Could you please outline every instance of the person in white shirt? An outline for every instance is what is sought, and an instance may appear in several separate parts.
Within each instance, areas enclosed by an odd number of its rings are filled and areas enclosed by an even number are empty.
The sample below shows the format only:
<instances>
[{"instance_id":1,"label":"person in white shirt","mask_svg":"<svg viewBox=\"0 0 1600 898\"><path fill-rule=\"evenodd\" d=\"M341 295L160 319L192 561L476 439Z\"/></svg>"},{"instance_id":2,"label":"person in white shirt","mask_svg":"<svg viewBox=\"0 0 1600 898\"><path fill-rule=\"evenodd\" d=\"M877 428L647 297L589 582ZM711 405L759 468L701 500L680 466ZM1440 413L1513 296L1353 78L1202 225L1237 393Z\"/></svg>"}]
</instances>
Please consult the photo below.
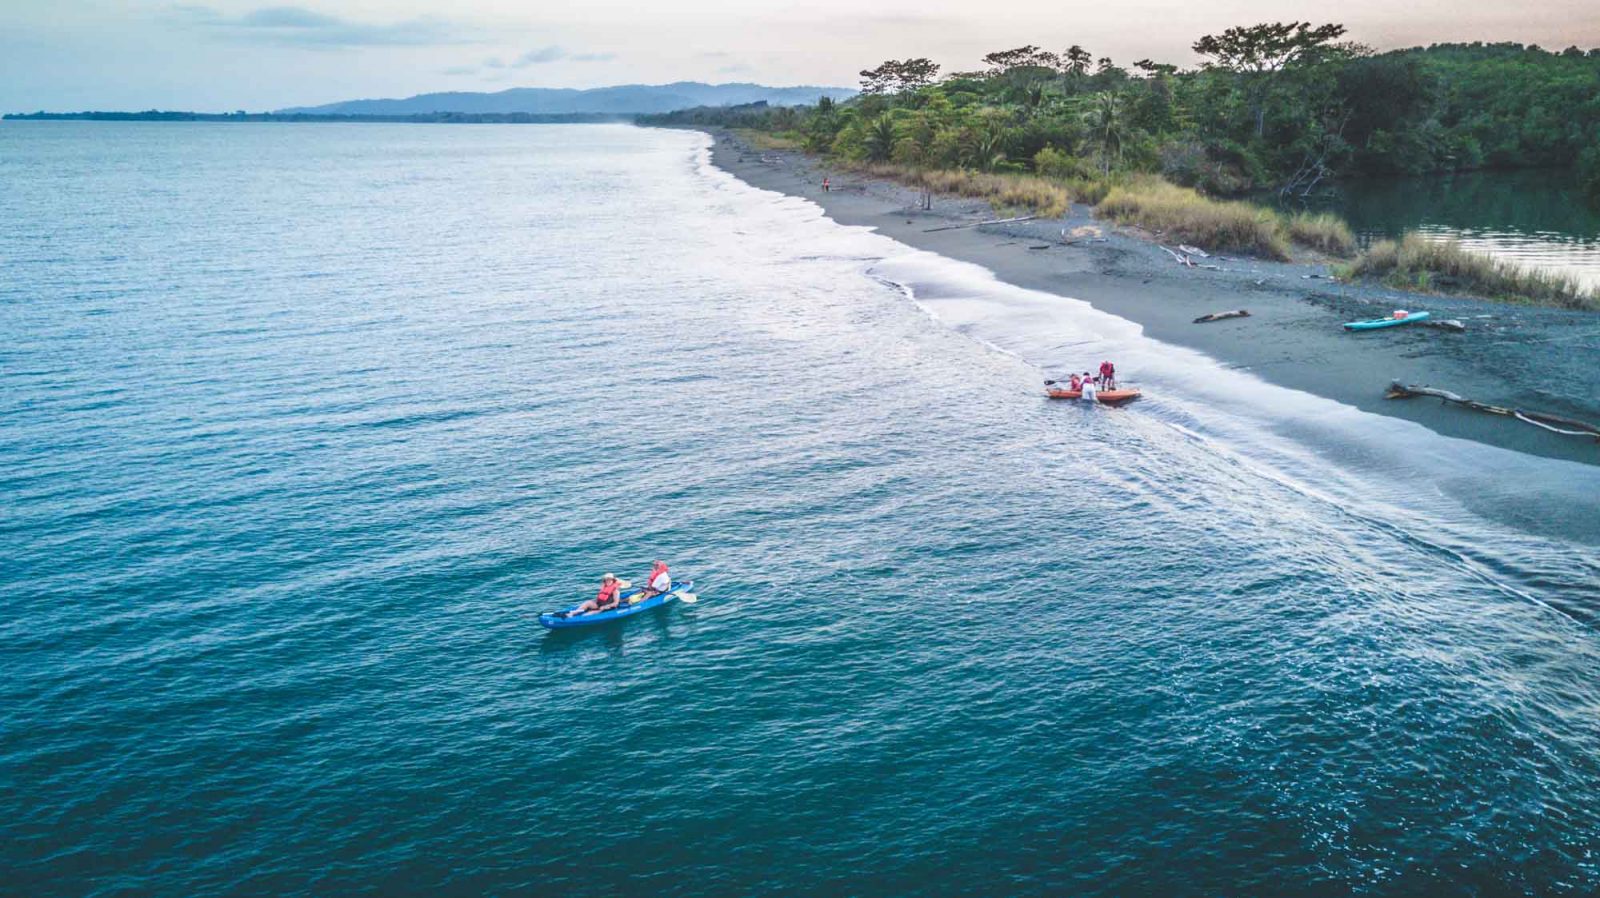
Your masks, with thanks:
<instances>
[{"instance_id":1,"label":"person in white shirt","mask_svg":"<svg viewBox=\"0 0 1600 898\"><path fill-rule=\"evenodd\" d=\"M639 595L638 600L642 601L670 591L672 585L668 566L662 561L658 559L653 562L653 567L646 581L646 585Z\"/></svg>"},{"instance_id":2,"label":"person in white shirt","mask_svg":"<svg viewBox=\"0 0 1600 898\"><path fill-rule=\"evenodd\" d=\"M1081 399L1092 403L1096 401L1097 386L1094 380L1088 372L1084 372L1081 387Z\"/></svg>"}]
</instances>

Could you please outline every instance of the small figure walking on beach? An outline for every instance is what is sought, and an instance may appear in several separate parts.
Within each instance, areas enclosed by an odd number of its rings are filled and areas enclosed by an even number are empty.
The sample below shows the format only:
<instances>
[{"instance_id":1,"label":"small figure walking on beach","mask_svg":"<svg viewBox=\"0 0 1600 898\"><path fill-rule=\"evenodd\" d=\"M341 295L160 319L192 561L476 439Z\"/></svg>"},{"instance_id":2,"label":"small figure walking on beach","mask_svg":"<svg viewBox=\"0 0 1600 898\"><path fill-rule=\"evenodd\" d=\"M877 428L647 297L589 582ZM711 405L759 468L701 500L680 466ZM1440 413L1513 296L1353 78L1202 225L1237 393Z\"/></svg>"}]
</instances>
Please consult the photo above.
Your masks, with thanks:
<instances>
[{"instance_id":1,"label":"small figure walking on beach","mask_svg":"<svg viewBox=\"0 0 1600 898\"><path fill-rule=\"evenodd\" d=\"M826 192L830 192L831 190L830 180L826 175L822 181L822 189Z\"/></svg>"}]
</instances>

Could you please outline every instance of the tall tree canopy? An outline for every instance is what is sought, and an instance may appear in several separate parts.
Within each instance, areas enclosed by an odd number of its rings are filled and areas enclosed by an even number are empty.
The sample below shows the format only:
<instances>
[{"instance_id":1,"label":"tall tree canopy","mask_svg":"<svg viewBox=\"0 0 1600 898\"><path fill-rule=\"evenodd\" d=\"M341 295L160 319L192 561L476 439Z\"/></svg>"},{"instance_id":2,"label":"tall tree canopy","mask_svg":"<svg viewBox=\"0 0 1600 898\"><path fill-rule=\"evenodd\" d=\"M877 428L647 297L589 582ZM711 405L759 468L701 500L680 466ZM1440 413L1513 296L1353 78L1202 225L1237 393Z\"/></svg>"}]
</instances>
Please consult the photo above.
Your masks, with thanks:
<instances>
[{"instance_id":1,"label":"tall tree canopy","mask_svg":"<svg viewBox=\"0 0 1600 898\"><path fill-rule=\"evenodd\" d=\"M1313 59L1345 33L1345 27L1337 23L1312 27L1309 23L1291 22L1229 28L1220 34L1203 36L1193 46L1194 51L1208 58L1205 66L1243 73L1259 74L1277 71L1297 63Z\"/></svg>"},{"instance_id":2,"label":"tall tree canopy","mask_svg":"<svg viewBox=\"0 0 1600 898\"><path fill-rule=\"evenodd\" d=\"M860 74L863 94L898 93L932 84L940 67L927 58L909 58L904 60L888 60L873 69L862 70Z\"/></svg>"},{"instance_id":3,"label":"tall tree canopy","mask_svg":"<svg viewBox=\"0 0 1600 898\"><path fill-rule=\"evenodd\" d=\"M814 151L923 167L1041 172L1057 178L1114 180L1118 172L1150 172L1221 195L1272 188L1297 194L1324 189L1329 179L1363 174L1578 165L1588 189L1600 200L1600 50L1550 51L1518 44L1449 44L1380 53L1343 42L1343 26L1288 22L1231 28L1195 41L1205 64L1188 70L1145 58L1124 70L1076 45L1058 53L1030 44L985 54L983 70L947 74L926 58L891 60L862 73L865 96L793 111L760 105L675 112L669 120L776 131Z\"/></svg>"}]
</instances>

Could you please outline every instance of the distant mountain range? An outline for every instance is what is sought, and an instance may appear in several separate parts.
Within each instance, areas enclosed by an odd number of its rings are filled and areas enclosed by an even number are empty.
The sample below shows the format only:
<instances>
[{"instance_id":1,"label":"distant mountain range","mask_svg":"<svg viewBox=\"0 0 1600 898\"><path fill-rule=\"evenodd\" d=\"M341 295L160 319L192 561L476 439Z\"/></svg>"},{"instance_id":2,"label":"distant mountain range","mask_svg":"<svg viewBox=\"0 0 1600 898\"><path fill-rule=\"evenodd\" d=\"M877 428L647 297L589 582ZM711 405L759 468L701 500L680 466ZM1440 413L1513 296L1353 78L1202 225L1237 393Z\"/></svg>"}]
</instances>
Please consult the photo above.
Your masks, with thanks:
<instances>
[{"instance_id":1,"label":"distant mountain range","mask_svg":"<svg viewBox=\"0 0 1600 898\"><path fill-rule=\"evenodd\" d=\"M849 88L808 86L772 87L748 83L712 84L697 82L678 82L664 85L630 85L585 89L514 88L496 92L449 92L422 94L402 99L361 99L310 107L297 107L276 111L281 114L401 116L444 112L463 113L524 113L540 115L601 114L617 115L663 113L703 106L731 106L764 101L773 106L813 104L823 95L840 101L857 93Z\"/></svg>"}]
</instances>

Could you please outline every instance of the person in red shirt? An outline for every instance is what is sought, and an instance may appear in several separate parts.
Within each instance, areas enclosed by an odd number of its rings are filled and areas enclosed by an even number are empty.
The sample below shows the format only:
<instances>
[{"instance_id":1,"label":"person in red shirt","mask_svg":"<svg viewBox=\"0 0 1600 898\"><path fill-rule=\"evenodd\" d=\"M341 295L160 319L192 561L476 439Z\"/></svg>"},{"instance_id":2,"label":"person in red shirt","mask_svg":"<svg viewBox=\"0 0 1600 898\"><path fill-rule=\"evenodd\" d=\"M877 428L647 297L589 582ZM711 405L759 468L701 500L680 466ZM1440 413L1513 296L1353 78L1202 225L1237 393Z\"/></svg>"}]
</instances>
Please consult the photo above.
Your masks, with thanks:
<instances>
[{"instance_id":1,"label":"person in red shirt","mask_svg":"<svg viewBox=\"0 0 1600 898\"><path fill-rule=\"evenodd\" d=\"M602 576L600 590L595 598L585 602L572 612L570 616L576 616L608 610L616 607L619 600L619 595L622 584L612 573L607 572Z\"/></svg>"},{"instance_id":2,"label":"person in red shirt","mask_svg":"<svg viewBox=\"0 0 1600 898\"><path fill-rule=\"evenodd\" d=\"M1100 380L1100 385L1102 389L1110 390L1115 388L1115 366L1109 361L1103 361L1099 368Z\"/></svg>"}]
</instances>

